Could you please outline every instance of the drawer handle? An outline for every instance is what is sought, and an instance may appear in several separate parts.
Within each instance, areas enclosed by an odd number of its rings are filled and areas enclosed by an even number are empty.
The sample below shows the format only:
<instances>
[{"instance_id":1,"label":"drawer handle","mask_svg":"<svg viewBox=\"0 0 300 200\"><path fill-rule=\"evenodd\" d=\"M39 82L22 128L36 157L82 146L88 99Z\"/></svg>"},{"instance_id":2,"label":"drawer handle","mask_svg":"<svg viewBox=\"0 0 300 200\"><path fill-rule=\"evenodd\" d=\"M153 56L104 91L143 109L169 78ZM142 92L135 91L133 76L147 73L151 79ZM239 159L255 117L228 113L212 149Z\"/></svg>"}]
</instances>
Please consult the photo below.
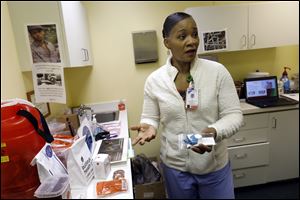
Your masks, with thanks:
<instances>
[{"instance_id":1,"label":"drawer handle","mask_svg":"<svg viewBox=\"0 0 300 200\"><path fill-rule=\"evenodd\" d=\"M233 139L235 143L236 141L237 143L245 141L245 137L241 137L243 138L235 138Z\"/></svg>"},{"instance_id":2,"label":"drawer handle","mask_svg":"<svg viewBox=\"0 0 300 200\"><path fill-rule=\"evenodd\" d=\"M244 173L240 174L234 174L234 178L236 179L240 179L245 177L247 175Z\"/></svg>"},{"instance_id":3,"label":"drawer handle","mask_svg":"<svg viewBox=\"0 0 300 200\"><path fill-rule=\"evenodd\" d=\"M276 129L277 125L277 120L274 116L272 119L272 128Z\"/></svg>"},{"instance_id":4,"label":"drawer handle","mask_svg":"<svg viewBox=\"0 0 300 200\"><path fill-rule=\"evenodd\" d=\"M247 157L247 154L245 153L241 155L234 154L236 155L234 157L237 159L242 159Z\"/></svg>"},{"instance_id":5,"label":"drawer handle","mask_svg":"<svg viewBox=\"0 0 300 200\"><path fill-rule=\"evenodd\" d=\"M241 126L244 127L246 126L246 122L244 121L243 121Z\"/></svg>"}]
</instances>

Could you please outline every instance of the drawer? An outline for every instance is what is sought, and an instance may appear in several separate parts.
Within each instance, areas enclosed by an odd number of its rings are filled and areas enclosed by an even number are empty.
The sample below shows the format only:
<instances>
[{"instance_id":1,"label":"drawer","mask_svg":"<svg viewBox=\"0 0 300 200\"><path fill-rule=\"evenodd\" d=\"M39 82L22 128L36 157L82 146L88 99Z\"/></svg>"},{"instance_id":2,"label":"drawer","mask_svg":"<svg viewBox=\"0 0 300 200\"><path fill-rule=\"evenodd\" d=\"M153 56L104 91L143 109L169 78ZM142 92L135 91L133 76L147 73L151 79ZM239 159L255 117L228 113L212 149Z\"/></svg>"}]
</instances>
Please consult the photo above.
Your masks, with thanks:
<instances>
[{"instance_id":1,"label":"drawer","mask_svg":"<svg viewBox=\"0 0 300 200\"><path fill-rule=\"evenodd\" d=\"M232 169L238 169L265 165L269 164L269 142L264 143L254 144L235 147L228 147L229 157L232 165Z\"/></svg>"},{"instance_id":2,"label":"drawer","mask_svg":"<svg viewBox=\"0 0 300 200\"><path fill-rule=\"evenodd\" d=\"M239 129L242 130L254 129L263 128L267 128L268 126L268 118L269 114L267 113L262 113L262 114L244 115L244 120L241 128Z\"/></svg>"},{"instance_id":3,"label":"drawer","mask_svg":"<svg viewBox=\"0 0 300 200\"><path fill-rule=\"evenodd\" d=\"M248 144L259 143L264 142L268 142L268 129L266 128L263 129L247 130L240 131L231 137L227 139L227 146L234 146Z\"/></svg>"},{"instance_id":4,"label":"drawer","mask_svg":"<svg viewBox=\"0 0 300 200\"><path fill-rule=\"evenodd\" d=\"M233 175L233 179L234 185L235 188L240 187L253 185L266 183L267 182L267 178L266 173L268 169L268 166L260 166L262 167L247 168L239 170L234 170L232 171Z\"/></svg>"}]
</instances>

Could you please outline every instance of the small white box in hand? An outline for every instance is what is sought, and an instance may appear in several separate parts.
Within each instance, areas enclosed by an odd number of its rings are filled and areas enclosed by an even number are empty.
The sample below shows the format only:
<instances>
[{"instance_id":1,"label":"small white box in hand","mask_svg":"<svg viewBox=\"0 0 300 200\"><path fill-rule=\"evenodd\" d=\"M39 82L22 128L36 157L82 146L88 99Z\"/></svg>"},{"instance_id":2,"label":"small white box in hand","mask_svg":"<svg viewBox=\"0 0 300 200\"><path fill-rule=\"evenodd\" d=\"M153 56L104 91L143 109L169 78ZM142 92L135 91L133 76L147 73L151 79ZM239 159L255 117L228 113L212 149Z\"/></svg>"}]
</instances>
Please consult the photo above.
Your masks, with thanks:
<instances>
[{"instance_id":1,"label":"small white box in hand","mask_svg":"<svg viewBox=\"0 0 300 200\"><path fill-rule=\"evenodd\" d=\"M93 169L94 167L95 178L100 179L106 179L111 169L110 160L110 156L107 154L98 154L94 157L93 162Z\"/></svg>"}]
</instances>

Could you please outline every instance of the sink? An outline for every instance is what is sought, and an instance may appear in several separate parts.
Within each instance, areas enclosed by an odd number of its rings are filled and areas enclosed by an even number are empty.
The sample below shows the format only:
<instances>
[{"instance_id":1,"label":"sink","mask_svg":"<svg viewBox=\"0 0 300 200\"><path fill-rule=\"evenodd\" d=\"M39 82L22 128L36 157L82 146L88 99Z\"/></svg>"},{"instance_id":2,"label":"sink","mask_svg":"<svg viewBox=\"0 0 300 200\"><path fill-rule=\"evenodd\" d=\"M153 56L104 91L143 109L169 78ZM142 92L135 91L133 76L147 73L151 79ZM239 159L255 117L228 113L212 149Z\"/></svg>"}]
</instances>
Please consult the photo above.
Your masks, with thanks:
<instances>
[{"instance_id":1,"label":"sink","mask_svg":"<svg viewBox=\"0 0 300 200\"><path fill-rule=\"evenodd\" d=\"M94 113L95 115L96 120L98 123L102 123L106 122L115 121L119 120L119 111L112 111L110 112L106 112Z\"/></svg>"}]
</instances>

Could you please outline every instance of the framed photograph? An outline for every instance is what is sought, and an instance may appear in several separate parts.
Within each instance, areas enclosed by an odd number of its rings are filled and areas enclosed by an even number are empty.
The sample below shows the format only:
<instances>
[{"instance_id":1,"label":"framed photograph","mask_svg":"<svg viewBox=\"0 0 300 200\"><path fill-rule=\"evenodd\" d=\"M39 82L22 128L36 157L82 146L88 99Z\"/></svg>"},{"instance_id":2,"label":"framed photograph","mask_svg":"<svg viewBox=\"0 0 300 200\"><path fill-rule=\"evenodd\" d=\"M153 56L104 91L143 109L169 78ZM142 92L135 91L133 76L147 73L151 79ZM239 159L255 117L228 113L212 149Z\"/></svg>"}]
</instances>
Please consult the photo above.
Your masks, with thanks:
<instances>
[{"instance_id":1,"label":"framed photograph","mask_svg":"<svg viewBox=\"0 0 300 200\"><path fill-rule=\"evenodd\" d=\"M51 114L50 109L49 103L37 103L35 102L35 98L34 91L29 91L31 92L27 92L27 97L28 101L32 102L41 112L44 116L45 118Z\"/></svg>"}]
</instances>

